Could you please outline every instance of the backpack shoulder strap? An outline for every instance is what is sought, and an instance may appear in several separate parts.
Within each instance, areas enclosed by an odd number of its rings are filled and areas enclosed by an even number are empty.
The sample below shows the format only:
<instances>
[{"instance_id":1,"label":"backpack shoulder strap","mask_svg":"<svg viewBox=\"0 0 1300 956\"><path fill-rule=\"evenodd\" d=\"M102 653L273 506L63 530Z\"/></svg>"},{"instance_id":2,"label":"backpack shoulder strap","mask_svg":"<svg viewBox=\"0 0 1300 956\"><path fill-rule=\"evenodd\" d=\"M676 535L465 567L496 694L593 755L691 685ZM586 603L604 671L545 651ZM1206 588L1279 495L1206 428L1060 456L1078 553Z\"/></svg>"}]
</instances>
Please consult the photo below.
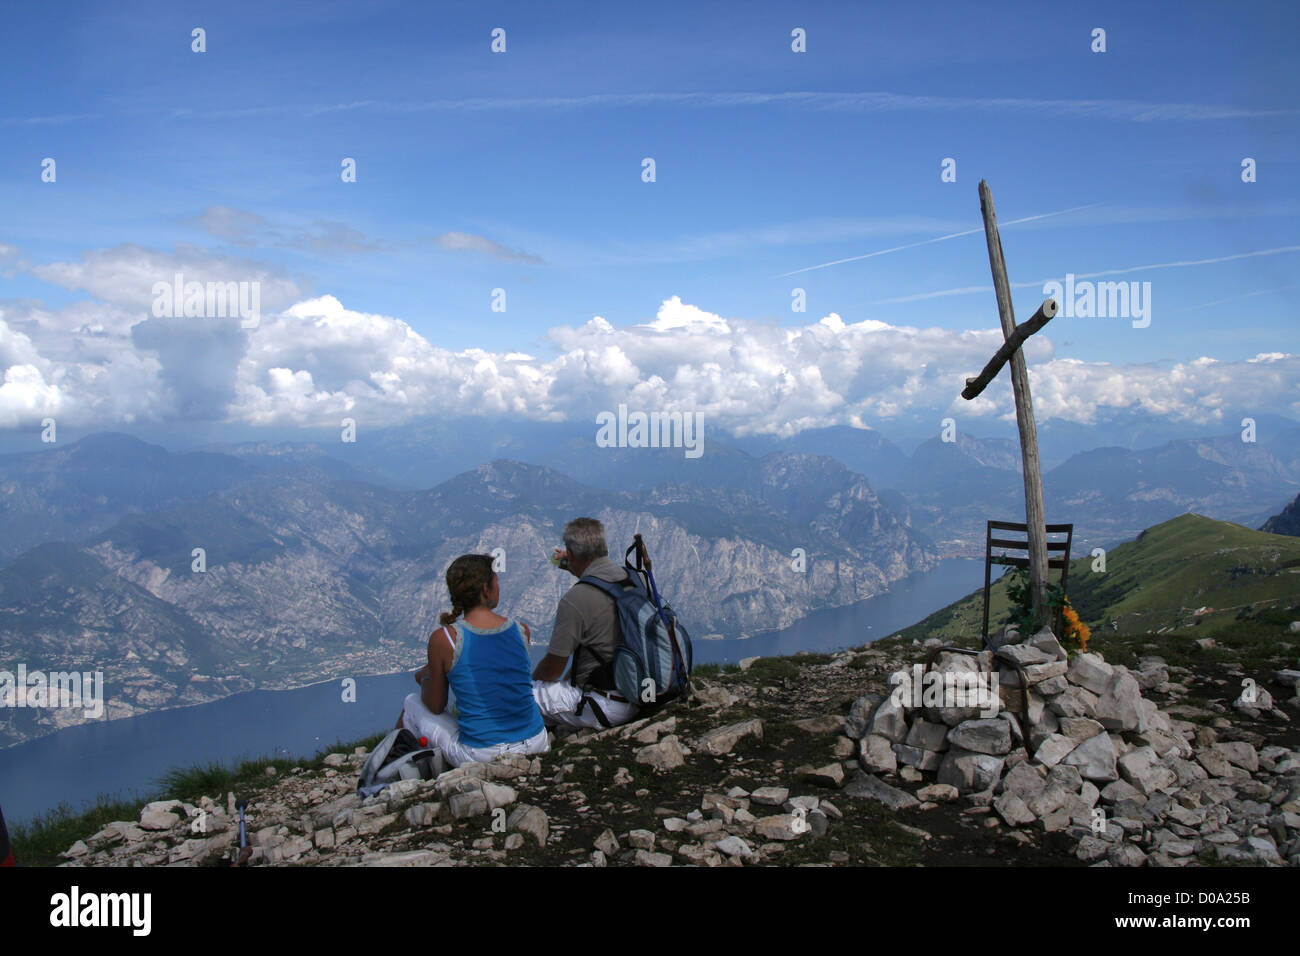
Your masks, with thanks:
<instances>
[{"instance_id":1,"label":"backpack shoulder strap","mask_svg":"<svg viewBox=\"0 0 1300 956\"><path fill-rule=\"evenodd\" d=\"M595 587L609 595L616 600L623 594L626 589L623 583L610 582L590 575L585 575L580 578L578 583L584 583Z\"/></svg>"}]
</instances>

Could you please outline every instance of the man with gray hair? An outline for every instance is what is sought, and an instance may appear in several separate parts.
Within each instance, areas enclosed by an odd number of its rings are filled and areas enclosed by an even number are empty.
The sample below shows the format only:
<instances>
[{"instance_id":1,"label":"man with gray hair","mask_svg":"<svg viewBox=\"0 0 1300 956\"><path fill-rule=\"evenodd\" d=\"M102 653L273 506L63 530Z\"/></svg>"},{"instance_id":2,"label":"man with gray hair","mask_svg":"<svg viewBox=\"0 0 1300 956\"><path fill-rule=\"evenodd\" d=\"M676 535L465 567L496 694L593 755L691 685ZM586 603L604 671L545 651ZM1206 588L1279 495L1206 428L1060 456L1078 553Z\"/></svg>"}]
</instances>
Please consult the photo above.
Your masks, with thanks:
<instances>
[{"instance_id":1,"label":"man with gray hair","mask_svg":"<svg viewBox=\"0 0 1300 956\"><path fill-rule=\"evenodd\" d=\"M548 651L533 672L533 693L546 725L579 728L609 727L625 723L637 716L638 705L619 694L613 678L613 661L620 639L617 609L612 598L598 587L578 581L560 600ZM602 523L594 518L582 517L570 521L563 530L564 549L557 549L552 561L575 577L592 576L611 583L628 582L627 572L609 559ZM568 681L561 680L572 657Z\"/></svg>"}]
</instances>

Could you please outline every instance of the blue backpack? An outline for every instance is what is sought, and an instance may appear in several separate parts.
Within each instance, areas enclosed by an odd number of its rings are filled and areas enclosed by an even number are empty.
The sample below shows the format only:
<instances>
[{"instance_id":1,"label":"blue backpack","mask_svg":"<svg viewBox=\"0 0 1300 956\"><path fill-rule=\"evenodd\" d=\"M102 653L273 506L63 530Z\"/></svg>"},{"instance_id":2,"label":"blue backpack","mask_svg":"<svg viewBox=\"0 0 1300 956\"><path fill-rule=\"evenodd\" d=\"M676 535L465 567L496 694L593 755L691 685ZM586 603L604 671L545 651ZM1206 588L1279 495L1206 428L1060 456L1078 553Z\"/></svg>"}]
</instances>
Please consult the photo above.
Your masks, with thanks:
<instances>
[{"instance_id":1,"label":"blue backpack","mask_svg":"<svg viewBox=\"0 0 1300 956\"><path fill-rule=\"evenodd\" d=\"M640 535L636 534L625 555L626 583L612 583L590 576L580 577L580 582L596 587L610 595L615 601L620 637L612 662L601 661L603 666L597 671L628 701L641 705L662 703L680 695L691 696L690 678L693 656L689 634L666 602L661 600L651 570L651 563ZM635 565L628 561L635 551Z\"/></svg>"}]
</instances>

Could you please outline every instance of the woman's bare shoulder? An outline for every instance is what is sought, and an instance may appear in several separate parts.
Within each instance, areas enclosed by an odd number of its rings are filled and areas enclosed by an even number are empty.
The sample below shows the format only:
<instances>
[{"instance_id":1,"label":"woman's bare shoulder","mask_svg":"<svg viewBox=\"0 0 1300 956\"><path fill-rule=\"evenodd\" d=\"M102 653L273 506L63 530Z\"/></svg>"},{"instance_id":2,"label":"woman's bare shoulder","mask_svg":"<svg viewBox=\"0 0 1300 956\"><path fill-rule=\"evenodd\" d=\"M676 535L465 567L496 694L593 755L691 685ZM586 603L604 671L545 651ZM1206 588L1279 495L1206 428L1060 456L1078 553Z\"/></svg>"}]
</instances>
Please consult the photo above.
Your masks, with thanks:
<instances>
[{"instance_id":1,"label":"woman's bare shoulder","mask_svg":"<svg viewBox=\"0 0 1300 956\"><path fill-rule=\"evenodd\" d=\"M447 625L436 628L429 637L429 649L431 654L437 654L442 657L450 656L453 644L459 639L454 625Z\"/></svg>"}]
</instances>

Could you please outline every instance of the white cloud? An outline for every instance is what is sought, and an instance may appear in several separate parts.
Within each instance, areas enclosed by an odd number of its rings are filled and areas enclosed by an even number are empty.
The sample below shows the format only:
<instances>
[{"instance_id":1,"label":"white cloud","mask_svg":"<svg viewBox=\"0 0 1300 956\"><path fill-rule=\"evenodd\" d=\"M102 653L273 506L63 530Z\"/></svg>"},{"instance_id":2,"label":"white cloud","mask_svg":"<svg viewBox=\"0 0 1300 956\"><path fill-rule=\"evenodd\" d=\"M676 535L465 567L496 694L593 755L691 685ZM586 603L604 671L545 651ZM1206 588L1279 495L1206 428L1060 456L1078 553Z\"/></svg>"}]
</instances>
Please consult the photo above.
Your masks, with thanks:
<instances>
[{"instance_id":1,"label":"white cloud","mask_svg":"<svg viewBox=\"0 0 1300 956\"><path fill-rule=\"evenodd\" d=\"M302 250L326 256L364 253L389 252L402 247L431 243L446 251L477 253L499 261L538 265L546 264L538 256L505 246L481 235L453 231L411 242L398 242L368 238L364 233L346 223L327 220L298 221L284 220L275 223L260 214L221 205L208 206L197 215L182 220L183 224L238 246L251 249L257 247Z\"/></svg>"},{"instance_id":2,"label":"white cloud","mask_svg":"<svg viewBox=\"0 0 1300 956\"><path fill-rule=\"evenodd\" d=\"M399 318L352 310L330 295L265 309L257 329L240 329L237 320L154 319L146 308L154 277L179 267L199 278L236 279L259 267L203 258L191 249L175 257L127 246L86 255L81 262L37 267L46 278L88 290L105 301L53 309L27 302L0 305L0 427L27 427L52 414L81 426L107 428L144 419L221 420L260 425L337 426L344 416L382 426L416 416L488 414L547 420L594 420L595 413L625 403L636 408L701 412L713 427L780 434L831 424L868 425L902 417L941 415L1013 419L1010 391L1003 375L974 403L959 399L960 389L1002 342L997 329L963 331L891 325L874 319L851 322L834 313L794 327L721 316L671 296L650 320L620 329L598 316L580 325L558 325L546 334L554 354L543 358L512 350L473 349L457 352L435 346ZM1174 365L1092 363L1057 357L1046 334L1026 344L1037 417L1091 423L1109 410L1133 409L1177 420L1215 425L1229 411L1243 408L1300 417L1300 356L1269 352L1239 363L1202 358ZM296 286L274 275L281 298Z\"/></svg>"},{"instance_id":3,"label":"white cloud","mask_svg":"<svg viewBox=\"0 0 1300 956\"><path fill-rule=\"evenodd\" d=\"M457 353L433 346L400 319L348 310L332 295L298 303L280 315L268 317L249 336L248 347L236 371L235 398L226 411L230 419L254 424L335 425L344 414L384 424L415 415L443 412L461 415L490 413L545 418L550 405L547 394L548 379L540 370L538 361L517 353L496 354L477 349Z\"/></svg>"},{"instance_id":4,"label":"white cloud","mask_svg":"<svg viewBox=\"0 0 1300 956\"><path fill-rule=\"evenodd\" d=\"M172 254L131 244L87 252L79 262L63 262L32 266L29 271L39 279L71 289L85 291L98 300L127 308L140 309L142 319L148 314L154 300L153 286L158 282L172 283L176 274L181 272L185 282L259 282L262 308L269 310L282 309L302 297L302 292L297 283L270 267L242 258L217 255L198 247L178 245Z\"/></svg>"},{"instance_id":5,"label":"white cloud","mask_svg":"<svg viewBox=\"0 0 1300 956\"><path fill-rule=\"evenodd\" d=\"M704 311L695 306L682 303L678 296L673 296L662 304L654 321L648 323L647 327L659 331L669 331L677 329L698 330L709 330L725 333L732 331L726 321L720 317Z\"/></svg>"},{"instance_id":6,"label":"white cloud","mask_svg":"<svg viewBox=\"0 0 1300 956\"><path fill-rule=\"evenodd\" d=\"M9 339L9 347L0 346L0 366L9 386L0 405L0 427L29 425L50 414L60 422L88 427L109 427L149 420L222 418L233 394L234 370L246 344L237 320L159 319L152 316L155 282L173 283L179 272L186 282L259 282L263 309L282 309L303 296L298 284L272 268L244 259L216 255L196 247L180 246L172 253L127 244L86 253L79 261L26 266L26 271L47 282L88 293L95 299L53 308L27 300L0 305L0 342ZM21 359L5 352L30 350L35 358ZM31 368L8 373L21 364Z\"/></svg>"},{"instance_id":7,"label":"white cloud","mask_svg":"<svg viewBox=\"0 0 1300 956\"><path fill-rule=\"evenodd\" d=\"M434 238L434 242L442 249L450 251L464 251L475 252L501 261L534 264L542 264L543 260L537 256L517 250L509 249L494 241L479 235L460 232L447 232Z\"/></svg>"},{"instance_id":8,"label":"white cloud","mask_svg":"<svg viewBox=\"0 0 1300 956\"><path fill-rule=\"evenodd\" d=\"M0 428L13 428L35 421L61 407L62 396L59 390L47 377L51 370L51 363L42 359L28 336L10 327L0 311L0 389Z\"/></svg>"},{"instance_id":9,"label":"white cloud","mask_svg":"<svg viewBox=\"0 0 1300 956\"><path fill-rule=\"evenodd\" d=\"M36 426L44 417L54 417L60 423L106 427L166 416L177 400L164 383L161 364L154 355L137 350L126 335L105 335L99 322L80 322L82 305L58 312L24 311L9 305L0 309L0 429Z\"/></svg>"},{"instance_id":10,"label":"white cloud","mask_svg":"<svg viewBox=\"0 0 1300 956\"><path fill-rule=\"evenodd\" d=\"M62 397L58 388L47 381L39 368L30 364L23 364L6 367L0 389L0 427L17 427L29 421L57 413L61 406Z\"/></svg>"}]
</instances>

